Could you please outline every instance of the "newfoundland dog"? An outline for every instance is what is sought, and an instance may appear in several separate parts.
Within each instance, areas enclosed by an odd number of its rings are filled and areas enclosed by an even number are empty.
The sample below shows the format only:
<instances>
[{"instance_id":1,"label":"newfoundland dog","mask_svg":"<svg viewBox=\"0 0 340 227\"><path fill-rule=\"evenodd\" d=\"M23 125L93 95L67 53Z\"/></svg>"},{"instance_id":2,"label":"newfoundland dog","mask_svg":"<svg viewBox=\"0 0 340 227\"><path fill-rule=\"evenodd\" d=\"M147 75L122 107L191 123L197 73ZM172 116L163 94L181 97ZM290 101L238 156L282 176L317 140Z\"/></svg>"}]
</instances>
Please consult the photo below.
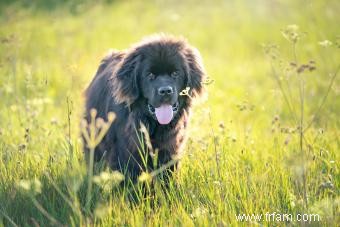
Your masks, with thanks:
<instances>
[{"instance_id":1,"label":"newfoundland dog","mask_svg":"<svg viewBox=\"0 0 340 227\"><path fill-rule=\"evenodd\" d=\"M201 96L204 91L203 83L205 76L205 71L202 64L199 52L183 39L164 35L157 35L146 39L125 51L111 51L102 61L91 83L86 91L86 120L90 121L90 109L97 109L97 117L107 119L108 112L114 112L116 117L103 140L96 148L94 154L95 161L106 160L111 169L121 171L134 180L143 171L151 171L171 161L174 156L181 155L186 138L186 131L193 99ZM153 161L153 154L149 148L151 143L152 151L158 151L157 162ZM144 124L149 140L147 140L140 130ZM171 166L166 170L171 172L176 168L177 163ZM89 149L85 147L85 153L89 154Z\"/></svg>"}]
</instances>

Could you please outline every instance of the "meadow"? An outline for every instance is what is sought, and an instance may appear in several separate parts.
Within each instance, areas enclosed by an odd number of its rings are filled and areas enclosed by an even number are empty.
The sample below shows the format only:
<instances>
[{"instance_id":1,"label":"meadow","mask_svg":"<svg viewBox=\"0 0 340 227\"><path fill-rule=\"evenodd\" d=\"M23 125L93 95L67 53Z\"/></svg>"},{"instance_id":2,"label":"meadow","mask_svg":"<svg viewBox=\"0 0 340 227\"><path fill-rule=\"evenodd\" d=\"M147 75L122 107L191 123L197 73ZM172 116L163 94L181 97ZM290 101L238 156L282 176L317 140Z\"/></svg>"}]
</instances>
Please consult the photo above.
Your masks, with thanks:
<instances>
[{"instance_id":1,"label":"meadow","mask_svg":"<svg viewBox=\"0 0 340 227\"><path fill-rule=\"evenodd\" d=\"M238 226L258 225L263 226L337 226L340 222L340 120L340 85L339 81L340 53L340 2L336 0L292 1L279 0L209 1L180 0L124 1L57 0L9 1L0 1L0 226ZM186 37L201 53L209 78L207 100L195 106L181 168L166 192L156 186L154 196L140 198L132 203L129 191L140 186L124 187L117 186L122 176L107 169L95 174L89 207L86 194L87 174L80 136L80 122L83 116L84 90L91 80L101 59L110 48L122 50L146 36L163 32ZM283 219L282 214L291 214L293 219ZM304 221L297 220L298 215L305 217Z\"/></svg>"}]
</instances>

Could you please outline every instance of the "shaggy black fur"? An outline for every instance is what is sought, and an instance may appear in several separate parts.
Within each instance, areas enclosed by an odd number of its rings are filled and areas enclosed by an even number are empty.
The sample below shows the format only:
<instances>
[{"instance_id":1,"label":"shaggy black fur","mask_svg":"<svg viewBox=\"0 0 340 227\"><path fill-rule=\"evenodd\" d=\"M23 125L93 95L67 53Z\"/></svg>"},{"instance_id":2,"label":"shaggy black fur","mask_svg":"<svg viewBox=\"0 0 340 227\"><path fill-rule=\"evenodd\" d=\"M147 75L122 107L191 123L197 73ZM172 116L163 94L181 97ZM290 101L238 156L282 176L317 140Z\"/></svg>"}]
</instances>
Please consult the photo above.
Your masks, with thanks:
<instances>
[{"instance_id":1,"label":"shaggy black fur","mask_svg":"<svg viewBox=\"0 0 340 227\"><path fill-rule=\"evenodd\" d=\"M95 150L95 160L105 159L113 170L119 170L134 178L147 169L151 171L154 167L149 157L147 165L143 164L141 153L145 157L150 155L147 150L146 145L140 143L140 127L141 123L145 125L150 137L153 149L158 151L158 167L170 161L173 155L180 155L183 149L192 101L204 92L202 84L205 74L200 58L199 52L184 40L168 36L161 35L150 37L126 51L112 51L102 61L93 80L86 91L86 120L90 121L90 111L93 107L98 112L97 116L107 120L107 113L112 112L116 113L116 118L105 137ZM149 108L157 107L164 103L174 105L178 104L178 109L170 123L165 125L160 124L152 113ZM165 97L159 95L159 88L166 85L171 87L174 92ZM190 97L178 95L185 87L190 87ZM85 153L88 154L88 149L85 144Z\"/></svg>"}]
</instances>

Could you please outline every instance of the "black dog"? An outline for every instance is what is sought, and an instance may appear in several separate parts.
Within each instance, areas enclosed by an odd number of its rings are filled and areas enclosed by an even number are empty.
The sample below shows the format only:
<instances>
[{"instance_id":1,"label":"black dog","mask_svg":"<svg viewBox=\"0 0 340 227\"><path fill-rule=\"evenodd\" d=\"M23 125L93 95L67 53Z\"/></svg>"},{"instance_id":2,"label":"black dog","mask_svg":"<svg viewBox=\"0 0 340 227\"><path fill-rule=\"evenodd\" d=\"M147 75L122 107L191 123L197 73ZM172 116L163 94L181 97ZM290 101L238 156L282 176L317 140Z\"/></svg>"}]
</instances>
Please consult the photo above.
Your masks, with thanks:
<instances>
[{"instance_id":1,"label":"black dog","mask_svg":"<svg viewBox=\"0 0 340 227\"><path fill-rule=\"evenodd\" d=\"M155 167L150 157L148 163L143 162L143 156L148 156L147 145L140 138L140 131L141 123L145 125L148 132L153 149L158 151L158 167L170 161L172 156L181 155L186 136L186 130L191 106L193 99L201 95L204 91L202 84L206 73L201 62L199 52L188 44L185 40L163 35L150 37L126 51L118 52L112 52L103 59L93 80L86 91L86 120L90 121L90 112L92 108L96 109L100 118L107 119L108 112L115 112L116 118L108 132L100 144L95 148L95 160L105 159L113 170L119 170L126 173L135 179L142 171L151 170ZM189 87L189 91L186 96L179 93ZM88 154L88 147L84 151ZM173 170L175 166L169 168Z\"/></svg>"}]
</instances>

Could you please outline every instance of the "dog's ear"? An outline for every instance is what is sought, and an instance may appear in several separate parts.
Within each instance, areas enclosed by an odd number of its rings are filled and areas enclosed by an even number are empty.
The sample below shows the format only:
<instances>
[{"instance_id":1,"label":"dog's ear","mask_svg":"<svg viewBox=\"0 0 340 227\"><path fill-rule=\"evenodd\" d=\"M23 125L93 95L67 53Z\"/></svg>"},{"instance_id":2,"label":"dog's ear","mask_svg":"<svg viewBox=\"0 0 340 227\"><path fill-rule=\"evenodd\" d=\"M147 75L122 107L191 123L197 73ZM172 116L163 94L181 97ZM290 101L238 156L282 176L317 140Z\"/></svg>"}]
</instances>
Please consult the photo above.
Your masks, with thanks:
<instances>
[{"instance_id":1,"label":"dog's ear","mask_svg":"<svg viewBox=\"0 0 340 227\"><path fill-rule=\"evenodd\" d=\"M203 83L206 77L206 75L205 71L199 51L195 48L191 47L185 49L185 58L187 63L188 71L187 87L191 87L189 91L192 97L198 97L202 96L205 92L204 88Z\"/></svg>"},{"instance_id":2,"label":"dog's ear","mask_svg":"<svg viewBox=\"0 0 340 227\"><path fill-rule=\"evenodd\" d=\"M141 57L137 50L134 50L126 55L115 74L113 77L113 95L115 100L117 104L125 103L129 106L137 100L139 96L138 79L139 70Z\"/></svg>"}]
</instances>

